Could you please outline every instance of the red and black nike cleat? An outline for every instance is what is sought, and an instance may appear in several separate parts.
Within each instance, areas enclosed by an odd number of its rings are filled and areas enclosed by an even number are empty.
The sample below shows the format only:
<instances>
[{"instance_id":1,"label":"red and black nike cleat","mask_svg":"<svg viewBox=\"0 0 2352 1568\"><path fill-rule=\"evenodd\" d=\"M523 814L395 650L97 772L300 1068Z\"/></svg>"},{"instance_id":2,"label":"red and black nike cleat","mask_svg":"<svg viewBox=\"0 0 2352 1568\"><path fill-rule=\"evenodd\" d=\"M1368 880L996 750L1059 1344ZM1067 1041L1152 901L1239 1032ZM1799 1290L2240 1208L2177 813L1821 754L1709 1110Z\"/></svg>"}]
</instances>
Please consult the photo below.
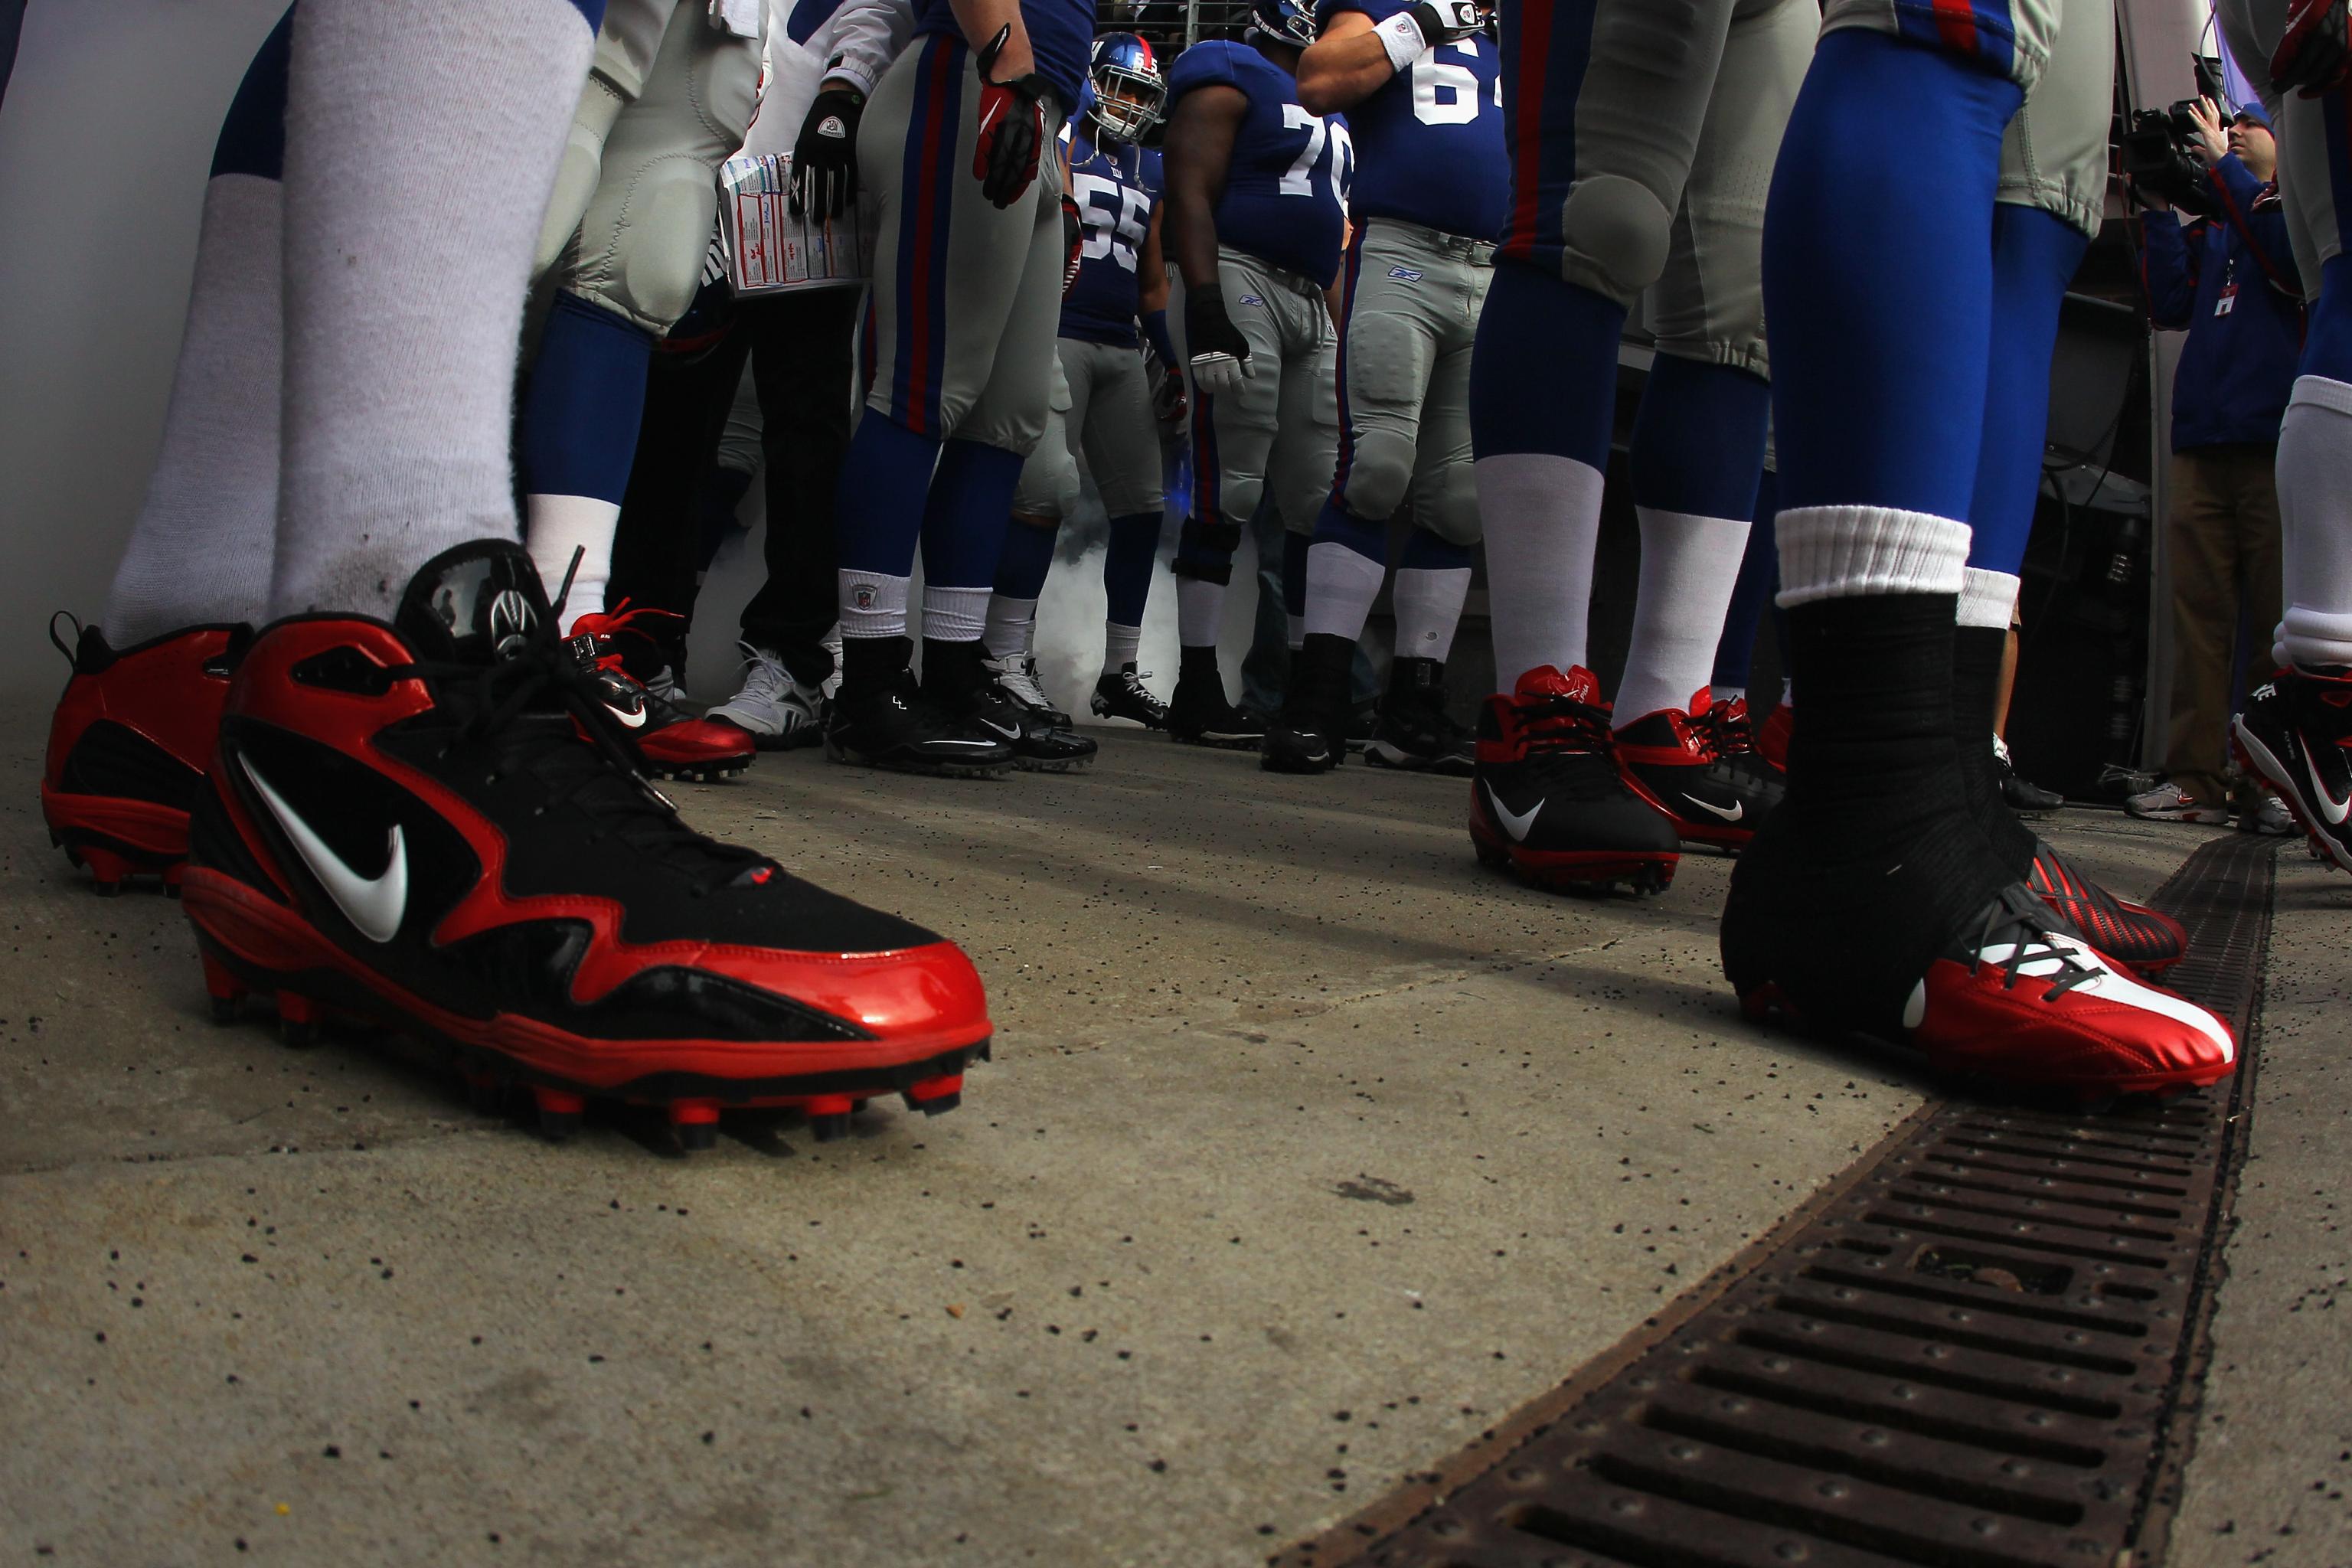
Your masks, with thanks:
<instances>
[{"instance_id":1,"label":"red and black nike cleat","mask_svg":"<svg viewBox=\"0 0 2352 1568\"><path fill-rule=\"evenodd\" d=\"M187 852L189 811L200 795L233 664L253 634L247 626L195 626L121 651L110 647L97 626L80 627L77 647L67 649L52 621L52 640L68 655L74 670L52 719L41 792L43 814L52 837L77 865L89 867L100 895L114 895L131 875L154 875L176 897Z\"/></svg>"},{"instance_id":2,"label":"red and black nike cleat","mask_svg":"<svg viewBox=\"0 0 2352 1568\"><path fill-rule=\"evenodd\" d=\"M2247 767L2276 792L2307 836L2314 858L2331 867L2352 871L2352 677L2313 675L2292 669L2280 671L2257 689L2232 725L2233 745Z\"/></svg>"},{"instance_id":3,"label":"red and black nike cleat","mask_svg":"<svg viewBox=\"0 0 2352 1568\"><path fill-rule=\"evenodd\" d=\"M934 1113L957 1104L967 1064L986 1052L991 1028L980 979L960 949L927 931L798 881L764 857L696 834L640 773L600 679L557 635L530 558L511 542L482 542L445 552L417 574L391 625L357 616L297 616L260 633L233 682L207 787L194 812L185 894L217 1012L230 1015L247 992L271 994L290 1037L339 1012L383 1021L445 1044L478 1092L528 1087L551 1133L569 1130L589 1096L663 1106L688 1147L709 1142L721 1106L800 1106L824 1133L866 1099L893 1092Z\"/></svg>"},{"instance_id":4,"label":"red and black nike cleat","mask_svg":"<svg viewBox=\"0 0 2352 1568\"><path fill-rule=\"evenodd\" d=\"M576 658L596 673L604 688L606 703L617 723L627 729L648 771L656 776L710 782L740 774L757 759L756 742L746 731L733 724L695 718L673 700L640 682L626 671L623 655L611 646L625 630L643 637L631 624L644 616L677 618L673 611L628 609L626 600L614 613L583 615L573 622L571 643Z\"/></svg>"},{"instance_id":5,"label":"red and black nike cleat","mask_svg":"<svg viewBox=\"0 0 2352 1568\"><path fill-rule=\"evenodd\" d=\"M1911 1047L1937 1072L2021 1088L2065 1090L2092 1104L2126 1093L2168 1095L2213 1083L2234 1069L2236 1043L2226 1023L2187 999L2138 982L2069 932L2043 901L2021 883L2011 883L1938 935L1937 888L1922 884L1905 864L1880 877L1851 868L1831 871L1799 866L1773 846L1769 871L1758 862L1762 842L1736 869L1720 936L1725 971L1750 1019L1780 1015L1800 1027L1832 1036L1859 1035Z\"/></svg>"},{"instance_id":6,"label":"red and black nike cleat","mask_svg":"<svg viewBox=\"0 0 2352 1568\"><path fill-rule=\"evenodd\" d=\"M1622 882L1638 892L1662 892L1671 884L1680 858L1673 822L1625 781L1618 763L1607 709L1601 703L1593 674L1580 667L1564 672L1547 665L1521 675L1512 694L1492 694L1480 711L1468 831L1482 863L1508 868L1538 886L1572 891L1601 891Z\"/></svg>"},{"instance_id":7,"label":"red and black nike cleat","mask_svg":"<svg viewBox=\"0 0 2352 1568\"><path fill-rule=\"evenodd\" d=\"M1688 710L1663 709L1615 729L1616 753L1630 784L1672 820L1680 839L1727 848L1743 847L1785 795L1784 774L1749 748L1724 753L1717 743L1718 730L1706 689L1696 691Z\"/></svg>"},{"instance_id":8,"label":"red and black nike cleat","mask_svg":"<svg viewBox=\"0 0 2352 1568\"><path fill-rule=\"evenodd\" d=\"M2156 979L2186 954L2188 934L2177 920L2160 911L2119 897L2077 872L2045 841L2035 840L2035 856L2024 877L2025 884L2097 952L2147 979Z\"/></svg>"}]
</instances>

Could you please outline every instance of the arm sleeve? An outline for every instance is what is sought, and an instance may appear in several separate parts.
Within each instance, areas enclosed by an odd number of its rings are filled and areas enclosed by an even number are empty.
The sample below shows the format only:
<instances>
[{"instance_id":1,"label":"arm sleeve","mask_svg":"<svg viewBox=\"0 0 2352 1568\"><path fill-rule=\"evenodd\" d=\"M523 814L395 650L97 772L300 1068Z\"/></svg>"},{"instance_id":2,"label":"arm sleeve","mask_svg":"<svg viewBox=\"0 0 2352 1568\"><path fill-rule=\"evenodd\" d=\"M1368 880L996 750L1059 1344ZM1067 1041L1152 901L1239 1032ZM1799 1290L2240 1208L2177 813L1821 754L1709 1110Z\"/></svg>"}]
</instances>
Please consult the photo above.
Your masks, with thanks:
<instances>
[{"instance_id":1,"label":"arm sleeve","mask_svg":"<svg viewBox=\"0 0 2352 1568\"><path fill-rule=\"evenodd\" d=\"M824 45L824 76L847 79L870 97L877 80L904 47L915 24L911 0L845 0L815 41Z\"/></svg>"},{"instance_id":2,"label":"arm sleeve","mask_svg":"<svg viewBox=\"0 0 2352 1568\"><path fill-rule=\"evenodd\" d=\"M2246 247L2271 285L2298 299L2301 293L2283 203L2261 200L2264 188L2235 155L2226 155L2209 171L2209 177L2221 195L2224 218Z\"/></svg>"},{"instance_id":3,"label":"arm sleeve","mask_svg":"<svg viewBox=\"0 0 2352 1568\"><path fill-rule=\"evenodd\" d=\"M2183 226L2171 213L2153 212L2145 215L2142 221L2141 272L2152 325L2161 329L2182 330L2189 326L2196 291L2196 279L2190 246Z\"/></svg>"}]
</instances>

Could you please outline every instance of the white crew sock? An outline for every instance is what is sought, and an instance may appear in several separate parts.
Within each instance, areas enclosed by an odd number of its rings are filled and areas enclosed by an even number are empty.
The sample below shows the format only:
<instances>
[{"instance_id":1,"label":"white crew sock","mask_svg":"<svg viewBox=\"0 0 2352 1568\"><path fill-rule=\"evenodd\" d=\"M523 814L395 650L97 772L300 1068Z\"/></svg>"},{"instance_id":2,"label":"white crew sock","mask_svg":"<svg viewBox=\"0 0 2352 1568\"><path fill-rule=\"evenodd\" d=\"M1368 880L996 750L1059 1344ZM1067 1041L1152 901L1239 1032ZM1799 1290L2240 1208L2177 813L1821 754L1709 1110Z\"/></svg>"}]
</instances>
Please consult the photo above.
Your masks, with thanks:
<instances>
[{"instance_id":1,"label":"white crew sock","mask_svg":"<svg viewBox=\"0 0 2352 1568\"><path fill-rule=\"evenodd\" d=\"M1180 647L1214 647L1218 640L1225 585L1185 576L1176 578Z\"/></svg>"},{"instance_id":2,"label":"white crew sock","mask_svg":"<svg viewBox=\"0 0 2352 1568\"><path fill-rule=\"evenodd\" d=\"M1300 628L1301 647L1306 636L1334 635L1353 642L1360 637L1386 574L1385 566L1342 543L1327 541L1310 544L1307 560L1305 607Z\"/></svg>"},{"instance_id":3,"label":"white crew sock","mask_svg":"<svg viewBox=\"0 0 2352 1568\"><path fill-rule=\"evenodd\" d=\"M226 173L207 184L186 321L156 465L111 586L101 624L114 647L129 647L196 623L266 620L278 516L282 330L282 187L277 180Z\"/></svg>"},{"instance_id":4,"label":"white crew sock","mask_svg":"<svg viewBox=\"0 0 2352 1568\"><path fill-rule=\"evenodd\" d=\"M1142 627L1123 626L1117 623L1106 623L1104 673L1115 675L1139 660Z\"/></svg>"},{"instance_id":5,"label":"white crew sock","mask_svg":"<svg viewBox=\"0 0 2352 1568\"><path fill-rule=\"evenodd\" d=\"M1435 569L1399 567L1391 595L1396 625L1395 652L1398 657L1427 658L1442 663L1447 661L1470 587L1472 570L1466 567Z\"/></svg>"},{"instance_id":6,"label":"white crew sock","mask_svg":"<svg viewBox=\"0 0 2352 1568\"><path fill-rule=\"evenodd\" d=\"M2281 429L2275 466L2285 568L2281 648L2294 668L2312 670L2352 668L2352 384L2305 374L2297 379Z\"/></svg>"},{"instance_id":7,"label":"white crew sock","mask_svg":"<svg viewBox=\"0 0 2352 1568\"><path fill-rule=\"evenodd\" d=\"M1775 601L1784 610L1830 598L1903 594L1959 594L1965 584L1966 560L1972 531L1966 522L1925 513L1859 505L1836 505L1780 510L1775 523L1782 584Z\"/></svg>"},{"instance_id":8,"label":"white crew sock","mask_svg":"<svg viewBox=\"0 0 2352 1568\"><path fill-rule=\"evenodd\" d=\"M518 338L535 242L593 50L593 36L569 0L304 0L294 23L285 165L283 468L271 608L280 616L320 607L390 616L415 571L438 552L472 540L518 538L509 451Z\"/></svg>"},{"instance_id":9,"label":"white crew sock","mask_svg":"<svg viewBox=\"0 0 2352 1568\"><path fill-rule=\"evenodd\" d=\"M562 620L567 628L582 616L604 613L612 563L612 552L621 507L593 497L536 494L526 497L527 523L524 539L551 602L564 595ZM572 574L567 595L564 585L567 571ZM572 568L575 551L580 555L577 569Z\"/></svg>"},{"instance_id":10,"label":"white crew sock","mask_svg":"<svg viewBox=\"0 0 2352 1568\"><path fill-rule=\"evenodd\" d=\"M1955 616L1957 626L1977 628L1996 628L2005 631L2011 626L2021 581L2017 575L1972 567L1966 567Z\"/></svg>"},{"instance_id":11,"label":"white crew sock","mask_svg":"<svg viewBox=\"0 0 2352 1568\"><path fill-rule=\"evenodd\" d=\"M950 642L979 642L985 629L992 591L985 587L940 587L927 582L924 594L922 632L925 638Z\"/></svg>"},{"instance_id":12,"label":"white crew sock","mask_svg":"<svg viewBox=\"0 0 2352 1568\"><path fill-rule=\"evenodd\" d=\"M989 656L999 658L1025 656L1032 651L1036 632L1037 598L1018 599L993 593L989 599L982 638Z\"/></svg>"},{"instance_id":13,"label":"white crew sock","mask_svg":"<svg viewBox=\"0 0 2352 1568\"><path fill-rule=\"evenodd\" d=\"M841 634L845 637L890 637L907 636L910 577L845 570L837 570Z\"/></svg>"},{"instance_id":14,"label":"white crew sock","mask_svg":"<svg viewBox=\"0 0 2352 1568\"><path fill-rule=\"evenodd\" d=\"M1478 459L1474 469L1486 541L1490 619L1497 686L1508 691L1526 670L1548 665L1565 669L1585 663L1591 582L1603 487L1603 475L1588 464L1549 454L1506 454Z\"/></svg>"},{"instance_id":15,"label":"white crew sock","mask_svg":"<svg viewBox=\"0 0 2352 1568\"><path fill-rule=\"evenodd\" d=\"M1637 507L1642 550L1635 608L1624 673L1615 700L1615 722L1627 725L1663 709L1685 709L1698 690L1706 686L1737 580L1750 525L1748 519L1716 518Z\"/></svg>"}]
</instances>

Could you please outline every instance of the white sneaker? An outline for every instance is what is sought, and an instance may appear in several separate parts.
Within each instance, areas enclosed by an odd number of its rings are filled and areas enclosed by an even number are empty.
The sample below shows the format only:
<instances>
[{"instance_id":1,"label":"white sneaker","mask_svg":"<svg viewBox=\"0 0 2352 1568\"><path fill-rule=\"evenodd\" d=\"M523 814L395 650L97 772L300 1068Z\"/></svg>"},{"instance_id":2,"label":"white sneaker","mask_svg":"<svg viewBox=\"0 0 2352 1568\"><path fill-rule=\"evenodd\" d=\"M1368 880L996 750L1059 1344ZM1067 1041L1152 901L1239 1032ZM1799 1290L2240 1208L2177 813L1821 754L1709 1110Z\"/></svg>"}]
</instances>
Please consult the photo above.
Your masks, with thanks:
<instances>
[{"instance_id":1,"label":"white sneaker","mask_svg":"<svg viewBox=\"0 0 2352 1568\"><path fill-rule=\"evenodd\" d=\"M2198 800L2173 780L2165 780L2148 790L2128 797L2124 807L2129 816L2146 820L2176 821L2219 826L2227 825L2231 819L2226 802L2209 804Z\"/></svg>"},{"instance_id":2,"label":"white sneaker","mask_svg":"<svg viewBox=\"0 0 2352 1568\"><path fill-rule=\"evenodd\" d=\"M688 697L677 680L673 667L664 666L643 684L650 694L672 705L683 706Z\"/></svg>"},{"instance_id":3,"label":"white sneaker","mask_svg":"<svg viewBox=\"0 0 2352 1568\"><path fill-rule=\"evenodd\" d=\"M789 749L816 742L820 738L819 717L824 697L820 688L797 682L774 651L739 643L744 657L740 689L727 701L708 710L707 719L730 723L749 733L760 750Z\"/></svg>"},{"instance_id":4,"label":"white sneaker","mask_svg":"<svg viewBox=\"0 0 2352 1568\"><path fill-rule=\"evenodd\" d=\"M2267 836L2290 837L2301 832L2284 802L2278 795L2264 791L2259 795L2260 805L2256 810L2242 814L2239 824L2241 830Z\"/></svg>"},{"instance_id":5,"label":"white sneaker","mask_svg":"<svg viewBox=\"0 0 2352 1568\"><path fill-rule=\"evenodd\" d=\"M843 678L843 635L837 622L821 641L821 645L827 650L832 661L832 672L821 685L822 697L828 700L835 696Z\"/></svg>"}]
</instances>

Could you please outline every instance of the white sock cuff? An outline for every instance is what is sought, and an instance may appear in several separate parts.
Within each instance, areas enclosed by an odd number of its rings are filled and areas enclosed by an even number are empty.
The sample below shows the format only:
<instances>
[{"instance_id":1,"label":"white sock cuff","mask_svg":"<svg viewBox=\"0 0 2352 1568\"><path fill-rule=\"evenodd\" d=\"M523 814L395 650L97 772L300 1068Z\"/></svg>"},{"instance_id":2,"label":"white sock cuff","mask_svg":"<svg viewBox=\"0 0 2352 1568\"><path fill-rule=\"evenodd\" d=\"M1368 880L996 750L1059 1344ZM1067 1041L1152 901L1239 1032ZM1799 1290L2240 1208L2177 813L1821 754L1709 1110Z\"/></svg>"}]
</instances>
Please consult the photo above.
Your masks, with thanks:
<instances>
[{"instance_id":1,"label":"white sock cuff","mask_svg":"<svg viewBox=\"0 0 2352 1568\"><path fill-rule=\"evenodd\" d=\"M2021 580L2016 575L1971 566L1965 568L1956 619L1959 626L2007 629L2011 623Z\"/></svg>"},{"instance_id":2,"label":"white sock cuff","mask_svg":"<svg viewBox=\"0 0 2352 1568\"><path fill-rule=\"evenodd\" d=\"M1307 597L1302 628L1304 635L1337 635L1352 641L1360 636L1387 574L1384 566L1342 543L1328 541L1310 544L1307 566Z\"/></svg>"},{"instance_id":3,"label":"white sock cuff","mask_svg":"<svg viewBox=\"0 0 2352 1568\"><path fill-rule=\"evenodd\" d=\"M1776 602L1784 610L1831 598L1908 594L1959 594L1972 531L1966 522L1920 512L1864 506L1825 506L1780 510L1776 527L1783 585Z\"/></svg>"},{"instance_id":4,"label":"white sock cuff","mask_svg":"<svg viewBox=\"0 0 2352 1568\"><path fill-rule=\"evenodd\" d=\"M844 569L837 572L842 635L845 637L880 637L906 636L908 628L907 610L910 578Z\"/></svg>"},{"instance_id":5,"label":"white sock cuff","mask_svg":"<svg viewBox=\"0 0 2352 1568\"><path fill-rule=\"evenodd\" d=\"M2352 668L2352 614L2333 614L2301 605L2292 605L2285 611L2279 645L2294 667L2304 670Z\"/></svg>"},{"instance_id":6,"label":"white sock cuff","mask_svg":"<svg viewBox=\"0 0 2352 1568\"><path fill-rule=\"evenodd\" d=\"M1469 567L1451 568L1399 568L1391 591L1395 621L1395 653L1400 657L1430 658L1441 663L1447 662L1468 593L1472 573Z\"/></svg>"},{"instance_id":7,"label":"white sock cuff","mask_svg":"<svg viewBox=\"0 0 2352 1568\"><path fill-rule=\"evenodd\" d=\"M926 638L954 642L979 641L983 634L992 590L982 587L944 587L927 584L924 595L921 631Z\"/></svg>"},{"instance_id":8,"label":"white sock cuff","mask_svg":"<svg viewBox=\"0 0 2352 1568\"><path fill-rule=\"evenodd\" d=\"M1126 665L1138 662L1141 636L1141 626L1123 626L1116 622L1106 622L1104 672L1117 675Z\"/></svg>"},{"instance_id":9,"label":"white sock cuff","mask_svg":"<svg viewBox=\"0 0 2352 1568\"><path fill-rule=\"evenodd\" d=\"M2315 407L2341 415L2352 416L2352 384L2318 375L2306 374L2298 376L2294 382L2288 406L2291 412L2295 407Z\"/></svg>"}]
</instances>

